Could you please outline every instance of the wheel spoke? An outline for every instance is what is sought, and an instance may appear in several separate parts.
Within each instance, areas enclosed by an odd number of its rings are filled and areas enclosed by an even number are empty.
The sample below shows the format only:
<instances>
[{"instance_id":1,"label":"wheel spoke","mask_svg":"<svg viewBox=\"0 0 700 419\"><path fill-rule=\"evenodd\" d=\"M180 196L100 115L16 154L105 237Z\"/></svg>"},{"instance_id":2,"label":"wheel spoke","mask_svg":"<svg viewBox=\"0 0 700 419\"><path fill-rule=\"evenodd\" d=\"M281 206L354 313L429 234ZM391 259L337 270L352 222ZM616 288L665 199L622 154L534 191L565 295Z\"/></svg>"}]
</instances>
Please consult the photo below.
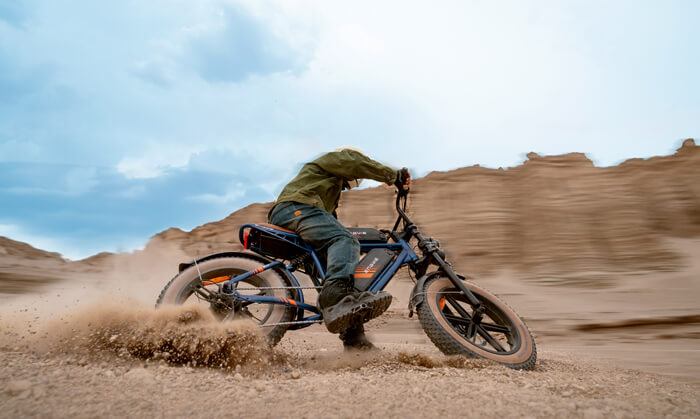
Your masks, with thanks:
<instances>
[{"instance_id":1,"label":"wheel spoke","mask_svg":"<svg viewBox=\"0 0 700 419\"><path fill-rule=\"evenodd\" d=\"M483 329L487 331L506 334L510 334L510 329L506 326L499 325L495 324L483 322L479 324ZM446 319L454 323L457 323L461 325L467 326L471 323L471 319L461 317L446 313L443 313Z\"/></svg>"},{"instance_id":2,"label":"wheel spoke","mask_svg":"<svg viewBox=\"0 0 700 419\"><path fill-rule=\"evenodd\" d=\"M506 350L501 346L499 342L492 337L489 333L479 326L477 326L476 329L479 335L483 337L488 343L498 351L501 352L506 352Z\"/></svg>"},{"instance_id":3,"label":"wheel spoke","mask_svg":"<svg viewBox=\"0 0 700 419\"><path fill-rule=\"evenodd\" d=\"M467 311L451 296L446 296L446 299L450 304L462 317L452 316L452 319L458 321L463 325L467 325L465 336L468 339L473 339L475 335L476 329L474 324L471 320L471 317Z\"/></svg>"},{"instance_id":4,"label":"wheel spoke","mask_svg":"<svg viewBox=\"0 0 700 419\"><path fill-rule=\"evenodd\" d=\"M262 319L261 319L257 317L246 308L245 307L241 309L240 313L250 318L255 320L260 323L262 323Z\"/></svg>"},{"instance_id":5,"label":"wheel spoke","mask_svg":"<svg viewBox=\"0 0 700 419\"><path fill-rule=\"evenodd\" d=\"M511 329L506 326L489 323L481 322L480 325L485 331L487 331L506 334L510 334L510 330Z\"/></svg>"},{"instance_id":6,"label":"wheel spoke","mask_svg":"<svg viewBox=\"0 0 700 419\"><path fill-rule=\"evenodd\" d=\"M510 334L510 330L508 327L491 323L481 323L477 326L471 321L471 317L467 311L451 296L445 296L446 299L450 304L460 315L459 316L443 313L448 321L451 321L462 326L466 326L466 330L465 337L470 340L474 338L476 334L480 335L486 342L499 352L506 352L506 350L488 331L492 332L506 334Z\"/></svg>"},{"instance_id":7,"label":"wheel spoke","mask_svg":"<svg viewBox=\"0 0 700 419\"><path fill-rule=\"evenodd\" d=\"M206 288L200 287L194 289L194 293L195 293L202 298L208 301L212 296L212 295L211 291L207 290Z\"/></svg>"},{"instance_id":8,"label":"wheel spoke","mask_svg":"<svg viewBox=\"0 0 700 419\"><path fill-rule=\"evenodd\" d=\"M457 302L452 296L445 296L446 299L455 309L462 317L471 319L471 317L465 309L460 305Z\"/></svg>"},{"instance_id":9,"label":"wheel spoke","mask_svg":"<svg viewBox=\"0 0 700 419\"><path fill-rule=\"evenodd\" d=\"M471 319L453 315L451 314L444 313L445 318L449 321L460 324L461 325L467 326L471 323Z\"/></svg>"}]
</instances>

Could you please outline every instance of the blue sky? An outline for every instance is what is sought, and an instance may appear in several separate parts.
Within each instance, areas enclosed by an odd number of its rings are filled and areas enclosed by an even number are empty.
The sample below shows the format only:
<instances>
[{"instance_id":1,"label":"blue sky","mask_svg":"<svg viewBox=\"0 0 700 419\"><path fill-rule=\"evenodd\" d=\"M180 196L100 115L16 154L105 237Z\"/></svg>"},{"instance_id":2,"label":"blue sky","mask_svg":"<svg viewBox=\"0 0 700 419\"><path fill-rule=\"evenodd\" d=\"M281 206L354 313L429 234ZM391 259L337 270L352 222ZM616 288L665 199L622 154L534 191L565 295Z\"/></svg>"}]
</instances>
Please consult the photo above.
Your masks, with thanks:
<instances>
[{"instance_id":1,"label":"blue sky","mask_svg":"<svg viewBox=\"0 0 700 419\"><path fill-rule=\"evenodd\" d=\"M222 218L248 203L271 201L304 161L342 145L356 145L375 158L396 167L407 166L417 175L476 164L493 167L518 165L529 150L544 154L584 151L599 165L612 165L624 159L672 153L683 138L700 136L700 32L697 28L700 3L693 1L528 1L494 2L476 1L392 2L165 0L111 2L0 0L0 234L78 259L103 250L129 250L143 246L150 236L173 225L186 230Z\"/></svg>"}]
</instances>

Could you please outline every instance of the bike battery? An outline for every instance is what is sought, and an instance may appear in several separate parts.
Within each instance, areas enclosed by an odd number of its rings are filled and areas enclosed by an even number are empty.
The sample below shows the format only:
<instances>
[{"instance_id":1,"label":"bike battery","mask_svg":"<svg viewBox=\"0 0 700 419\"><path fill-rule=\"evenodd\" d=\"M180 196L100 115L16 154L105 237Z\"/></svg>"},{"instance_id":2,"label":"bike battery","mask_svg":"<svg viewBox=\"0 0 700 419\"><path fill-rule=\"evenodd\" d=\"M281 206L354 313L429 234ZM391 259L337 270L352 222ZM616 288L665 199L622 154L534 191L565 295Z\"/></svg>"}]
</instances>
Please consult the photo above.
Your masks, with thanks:
<instances>
[{"instance_id":1,"label":"bike battery","mask_svg":"<svg viewBox=\"0 0 700 419\"><path fill-rule=\"evenodd\" d=\"M385 233L373 228L353 227L347 227L347 230L354 236L362 243L385 243L388 241L388 237Z\"/></svg>"},{"instance_id":2,"label":"bike battery","mask_svg":"<svg viewBox=\"0 0 700 419\"><path fill-rule=\"evenodd\" d=\"M355 280L355 288L361 291L367 290L372 283L384 270L388 266L395 256L395 253L389 250L381 248L376 248L369 251L362 259L359 263L354 274Z\"/></svg>"}]
</instances>

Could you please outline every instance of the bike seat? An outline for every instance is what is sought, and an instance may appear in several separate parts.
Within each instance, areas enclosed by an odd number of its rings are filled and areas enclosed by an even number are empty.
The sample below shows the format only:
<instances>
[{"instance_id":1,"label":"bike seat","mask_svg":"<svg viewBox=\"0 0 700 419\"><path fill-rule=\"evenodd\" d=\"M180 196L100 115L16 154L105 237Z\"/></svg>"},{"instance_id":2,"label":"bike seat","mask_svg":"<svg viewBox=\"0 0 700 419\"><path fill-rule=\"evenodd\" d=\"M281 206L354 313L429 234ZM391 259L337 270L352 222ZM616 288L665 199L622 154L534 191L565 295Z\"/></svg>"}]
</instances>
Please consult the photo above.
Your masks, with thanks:
<instances>
[{"instance_id":1,"label":"bike seat","mask_svg":"<svg viewBox=\"0 0 700 419\"><path fill-rule=\"evenodd\" d=\"M279 226L267 223L256 223L256 225L261 226L268 228L291 234L296 234L296 232Z\"/></svg>"}]
</instances>

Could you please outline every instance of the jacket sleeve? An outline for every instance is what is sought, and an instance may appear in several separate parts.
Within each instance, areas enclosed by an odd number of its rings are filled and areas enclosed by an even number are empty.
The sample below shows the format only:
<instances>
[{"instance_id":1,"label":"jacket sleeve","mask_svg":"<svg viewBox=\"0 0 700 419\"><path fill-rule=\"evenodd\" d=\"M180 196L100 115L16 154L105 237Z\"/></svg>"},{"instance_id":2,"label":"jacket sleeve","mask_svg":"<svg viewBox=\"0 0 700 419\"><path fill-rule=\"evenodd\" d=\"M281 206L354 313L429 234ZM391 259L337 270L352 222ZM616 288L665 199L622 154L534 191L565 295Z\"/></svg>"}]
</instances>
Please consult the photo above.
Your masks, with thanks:
<instances>
[{"instance_id":1,"label":"jacket sleeve","mask_svg":"<svg viewBox=\"0 0 700 419\"><path fill-rule=\"evenodd\" d=\"M347 149L340 151L330 152L318 158L314 162L325 171L348 181L356 179L370 179L392 185L396 180L397 174L397 170L373 160L362 154L353 150Z\"/></svg>"}]
</instances>

